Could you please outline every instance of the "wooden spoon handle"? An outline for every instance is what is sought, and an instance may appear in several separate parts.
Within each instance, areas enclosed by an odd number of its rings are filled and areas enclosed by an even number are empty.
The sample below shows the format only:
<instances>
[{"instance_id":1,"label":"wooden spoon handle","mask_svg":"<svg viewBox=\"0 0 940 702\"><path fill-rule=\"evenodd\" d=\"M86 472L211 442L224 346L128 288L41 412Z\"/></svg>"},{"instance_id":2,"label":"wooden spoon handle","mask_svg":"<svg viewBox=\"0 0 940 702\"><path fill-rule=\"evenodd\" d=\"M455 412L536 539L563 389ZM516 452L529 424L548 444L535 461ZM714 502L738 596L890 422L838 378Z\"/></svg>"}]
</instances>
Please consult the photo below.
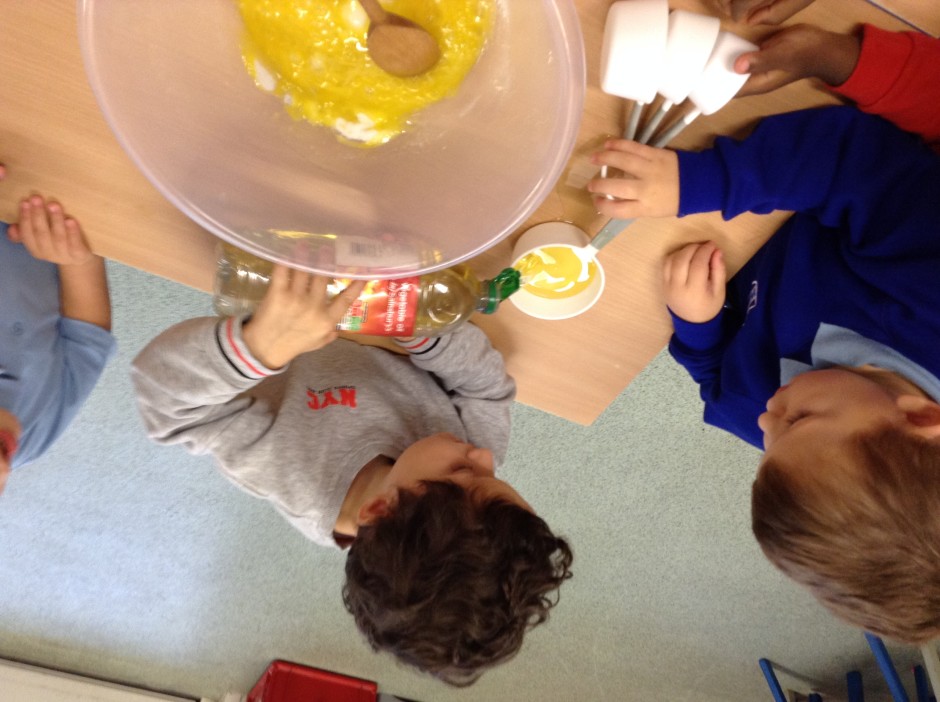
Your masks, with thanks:
<instances>
[{"instance_id":1,"label":"wooden spoon handle","mask_svg":"<svg viewBox=\"0 0 940 702\"><path fill-rule=\"evenodd\" d=\"M368 16L371 22L376 25L388 22L388 13L383 9L378 0L359 0L359 2Z\"/></svg>"}]
</instances>

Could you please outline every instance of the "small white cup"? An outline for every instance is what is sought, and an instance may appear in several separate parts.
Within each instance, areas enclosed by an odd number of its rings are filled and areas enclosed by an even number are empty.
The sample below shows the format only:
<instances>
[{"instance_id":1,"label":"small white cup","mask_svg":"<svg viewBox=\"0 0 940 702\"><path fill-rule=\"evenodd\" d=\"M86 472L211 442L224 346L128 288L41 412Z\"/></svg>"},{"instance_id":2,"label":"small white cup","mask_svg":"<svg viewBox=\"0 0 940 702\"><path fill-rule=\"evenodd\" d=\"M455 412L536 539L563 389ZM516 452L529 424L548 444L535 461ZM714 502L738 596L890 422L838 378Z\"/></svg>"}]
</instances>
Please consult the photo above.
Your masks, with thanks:
<instances>
[{"instance_id":1,"label":"small white cup","mask_svg":"<svg viewBox=\"0 0 940 702\"><path fill-rule=\"evenodd\" d=\"M533 317L546 320L561 320L579 315L591 308L601 296L605 283L604 271L599 261L595 258L596 273L586 289L569 297L554 299L543 298L527 291L523 286L509 298L521 311ZM553 247L582 248L590 242L588 235L578 227L566 222L547 222L532 227L521 236L513 248L513 266L515 267L524 256L540 248Z\"/></svg>"},{"instance_id":2,"label":"small white cup","mask_svg":"<svg viewBox=\"0 0 940 702\"><path fill-rule=\"evenodd\" d=\"M606 93L648 104L655 98L663 56L666 50L669 18L668 0L621 0L609 6L601 52L600 86Z\"/></svg>"},{"instance_id":3,"label":"small white cup","mask_svg":"<svg viewBox=\"0 0 940 702\"><path fill-rule=\"evenodd\" d=\"M748 79L748 74L736 74L733 69L734 62L742 54L758 50L758 46L743 38L726 31L720 31L710 56L698 80L689 94L689 98L703 115L710 115L718 111L734 97Z\"/></svg>"},{"instance_id":4,"label":"small white cup","mask_svg":"<svg viewBox=\"0 0 940 702\"><path fill-rule=\"evenodd\" d=\"M718 18L677 9L672 11L669 17L668 38L657 92L673 104L679 104L687 98L695 85L713 51L720 32L720 22Z\"/></svg>"}]
</instances>

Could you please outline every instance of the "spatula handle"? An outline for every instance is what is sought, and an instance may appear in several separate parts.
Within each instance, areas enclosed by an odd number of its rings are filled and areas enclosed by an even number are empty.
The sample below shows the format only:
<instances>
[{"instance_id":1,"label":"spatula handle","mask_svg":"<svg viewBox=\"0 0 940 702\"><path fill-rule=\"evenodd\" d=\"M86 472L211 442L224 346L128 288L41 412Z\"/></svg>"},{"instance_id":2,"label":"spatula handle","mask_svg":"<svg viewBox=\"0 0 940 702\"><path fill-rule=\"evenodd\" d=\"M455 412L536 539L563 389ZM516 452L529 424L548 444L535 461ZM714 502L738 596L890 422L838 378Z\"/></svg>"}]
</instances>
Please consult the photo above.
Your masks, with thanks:
<instances>
[{"instance_id":1,"label":"spatula handle","mask_svg":"<svg viewBox=\"0 0 940 702\"><path fill-rule=\"evenodd\" d=\"M593 238L588 245L596 251L602 248L611 241L621 232L632 223L635 219L610 219L607 223Z\"/></svg>"}]
</instances>

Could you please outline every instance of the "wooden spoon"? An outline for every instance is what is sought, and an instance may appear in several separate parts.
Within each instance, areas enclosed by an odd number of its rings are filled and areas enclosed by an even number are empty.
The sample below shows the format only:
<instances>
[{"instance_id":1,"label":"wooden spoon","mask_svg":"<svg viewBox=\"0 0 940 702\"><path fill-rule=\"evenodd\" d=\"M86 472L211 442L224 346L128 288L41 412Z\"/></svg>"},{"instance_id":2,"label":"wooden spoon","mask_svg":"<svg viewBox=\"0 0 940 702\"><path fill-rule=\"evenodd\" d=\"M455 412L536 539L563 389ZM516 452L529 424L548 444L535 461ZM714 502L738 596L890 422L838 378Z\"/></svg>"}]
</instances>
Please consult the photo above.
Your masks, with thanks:
<instances>
[{"instance_id":1,"label":"wooden spoon","mask_svg":"<svg viewBox=\"0 0 940 702\"><path fill-rule=\"evenodd\" d=\"M436 40L421 26L401 16L384 10L377 0L358 0L371 21L367 36L369 54L375 63L387 73L401 77L412 77L427 72L436 64L440 57L440 49Z\"/></svg>"}]
</instances>

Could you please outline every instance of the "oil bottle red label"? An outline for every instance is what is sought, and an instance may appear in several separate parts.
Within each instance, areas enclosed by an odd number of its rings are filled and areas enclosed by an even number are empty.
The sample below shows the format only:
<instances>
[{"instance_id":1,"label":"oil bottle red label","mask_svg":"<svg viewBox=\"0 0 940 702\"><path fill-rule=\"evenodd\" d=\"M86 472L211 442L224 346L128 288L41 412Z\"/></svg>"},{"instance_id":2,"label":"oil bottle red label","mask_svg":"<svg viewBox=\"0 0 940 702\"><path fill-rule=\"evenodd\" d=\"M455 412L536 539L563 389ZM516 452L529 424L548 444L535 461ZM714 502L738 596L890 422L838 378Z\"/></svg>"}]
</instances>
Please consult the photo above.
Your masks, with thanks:
<instances>
[{"instance_id":1,"label":"oil bottle red label","mask_svg":"<svg viewBox=\"0 0 940 702\"><path fill-rule=\"evenodd\" d=\"M337 328L349 332L372 335L395 336L411 336L414 331L419 295L419 276L393 280L373 281L367 284L362 294L348 309Z\"/></svg>"}]
</instances>

